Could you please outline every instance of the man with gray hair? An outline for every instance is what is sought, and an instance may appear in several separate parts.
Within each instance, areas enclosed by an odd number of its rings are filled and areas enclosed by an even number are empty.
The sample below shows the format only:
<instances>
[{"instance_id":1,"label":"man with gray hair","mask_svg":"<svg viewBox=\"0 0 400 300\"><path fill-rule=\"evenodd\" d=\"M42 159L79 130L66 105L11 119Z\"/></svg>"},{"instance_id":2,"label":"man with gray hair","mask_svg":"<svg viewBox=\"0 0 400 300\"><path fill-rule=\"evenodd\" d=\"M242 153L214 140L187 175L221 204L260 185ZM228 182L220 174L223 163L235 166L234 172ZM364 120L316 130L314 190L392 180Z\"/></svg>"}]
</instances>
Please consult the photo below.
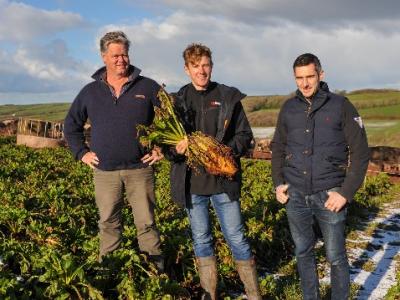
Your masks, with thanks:
<instances>
[{"instance_id":1,"label":"man with gray hair","mask_svg":"<svg viewBox=\"0 0 400 300\"><path fill-rule=\"evenodd\" d=\"M148 254L162 272L163 270L163 260L160 249L160 238L154 222L154 210L155 204L153 164L162 158L160 152L154 149L147 153L138 141L136 128L139 123L147 126L152 123L154 115L154 106L159 105L157 96L160 86L153 80L140 75L141 70L130 64L129 51L130 42L125 34L120 31L106 33L100 40L100 50L102 59L105 65L94 73L92 77L94 81L86 85L79 93L73 102L65 121L65 128L64 133L69 146L75 158L90 166L94 171L95 198L100 217L99 221L100 241L100 260L108 253L118 248L121 242L122 228L121 220L124 192L133 212L139 246L142 251ZM90 146L85 143L83 128L88 119L91 124L91 137Z\"/></svg>"}]
</instances>

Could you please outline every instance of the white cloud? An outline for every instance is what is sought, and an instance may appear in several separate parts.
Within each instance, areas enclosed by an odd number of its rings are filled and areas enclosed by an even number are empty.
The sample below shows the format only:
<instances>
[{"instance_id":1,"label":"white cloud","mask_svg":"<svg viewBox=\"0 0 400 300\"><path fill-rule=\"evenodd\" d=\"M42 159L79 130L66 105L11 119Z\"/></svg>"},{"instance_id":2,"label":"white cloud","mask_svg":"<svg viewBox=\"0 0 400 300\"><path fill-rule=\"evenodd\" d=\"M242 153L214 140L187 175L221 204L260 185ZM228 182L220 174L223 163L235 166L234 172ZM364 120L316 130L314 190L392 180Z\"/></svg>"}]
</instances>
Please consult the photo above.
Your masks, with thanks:
<instances>
[{"instance_id":1,"label":"white cloud","mask_svg":"<svg viewBox=\"0 0 400 300\"><path fill-rule=\"evenodd\" d=\"M118 28L124 30L132 40L133 44L131 55L135 64L142 68L144 73L159 81L166 83L170 90L174 90L189 81L183 71L183 61L181 53L190 42L201 42L209 46L213 52L214 63L213 78L217 81L238 87L247 94L289 93L295 88L292 76L292 63L297 56L305 52L312 52L319 56L327 72L327 80L334 89L345 89L349 90L365 87L400 87L395 79L400 77L400 71L392 67L397 58L396 50L400 45L400 33L383 35L374 28L356 27L316 28L288 21L279 25L250 24L236 20L210 15L196 14L179 11L161 20L150 20L131 26L125 25L121 27L114 25L102 29L101 34L108 30ZM174 28L173 31L164 32L162 28Z\"/></svg>"},{"instance_id":2,"label":"white cloud","mask_svg":"<svg viewBox=\"0 0 400 300\"><path fill-rule=\"evenodd\" d=\"M28 40L34 40L39 37L52 35L58 32L73 28L76 28L84 25L84 21L80 15L74 13L64 12L60 10L50 11L36 8L32 6L17 2L12 2L4 0L0 0L0 40L24 42Z\"/></svg>"},{"instance_id":3,"label":"white cloud","mask_svg":"<svg viewBox=\"0 0 400 300\"><path fill-rule=\"evenodd\" d=\"M70 29L81 28L86 25L81 16L77 14L56 10L50 11L37 8L23 3L0 0L0 39L2 46L0 50L0 103L9 103L11 98L19 101L23 94L40 96L39 99L46 99L45 94L51 95L70 94L73 90L76 94L84 83L90 80L89 76L94 68L87 63L71 56L65 41L53 38L57 33ZM48 37L52 38L49 42Z\"/></svg>"},{"instance_id":4,"label":"white cloud","mask_svg":"<svg viewBox=\"0 0 400 300\"><path fill-rule=\"evenodd\" d=\"M74 90L77 92L81 87L83 82L87 82L90 80L89 75L94 69L86 63L70 57L64 41L57 40L43 46L40 46L32 44L28 46L19 46L13 52L0 51L0 92L32 92L36 93L53 92L60 92Z\"/></svg>"},{"instance_id":5,"label":"white cloud","mask_svg":"<svg viewBox=\"0 0 400 300\"><path fill-rule=\"evenodd\" d=\"M60 69L57 68L53 62L43 62L39 60L29 57L29 49L18 49L15 55L14 59L30 76L45 80L60 80L64 76L64 72Z\"/></svg>"},{"instance_id":6,"label":"white cloud","mask_svg":"<svg viewBox=\"0 0 400 300\"><path fill-rule=\"evenodd\" d=\"M296 1L282 0L223 0L219 1L203 0L149 0L139 5L151 10L152 14L141 20L135 18L100 27L96 38L92 39L92 50L98 49L99 39L105 32L116 29L125 31L132 40L130 55L133 63L143 70L143 74L167 85L168 90L173 91L189 81L183 70L182 52L189 43L200 42L209 46L213 52L214 63L213 80L235 86L250 95L260 94L289 93L295 89L291 68L293 60L303 52L312 52L319 56L326 72L326 78L331 88L351 90L367 87L376 88L391 87L400 89L400 69L396 67L400 45L400 2L396 0L384 0L380 2L373 0L339 0L335 1L303 0ZM20 3L0 0L0 79L0 103L7 101L7 93L12 93L18 101L21 93L32 93L47 101L51 95L74 95L87 82L95 67L71 52L77 46L75 40L66 42L56 38L59 31L81 29L86 24L80 15L61 11L48 11Z\"/></svg>"}]
</instances>

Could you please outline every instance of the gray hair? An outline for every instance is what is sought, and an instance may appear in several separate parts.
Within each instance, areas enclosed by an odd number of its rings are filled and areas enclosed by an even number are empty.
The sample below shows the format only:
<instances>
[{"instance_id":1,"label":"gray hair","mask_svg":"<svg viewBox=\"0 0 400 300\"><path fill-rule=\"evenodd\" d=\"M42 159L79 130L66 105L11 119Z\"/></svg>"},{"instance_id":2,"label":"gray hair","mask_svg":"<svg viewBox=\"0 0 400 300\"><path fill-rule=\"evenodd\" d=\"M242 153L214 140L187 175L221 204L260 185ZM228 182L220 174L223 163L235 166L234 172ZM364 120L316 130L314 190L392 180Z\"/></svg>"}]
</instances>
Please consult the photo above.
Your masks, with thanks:
<instances>
[{"instance_id":1,"label":"gray hair","mask_svg":"<svg viewBox=\"0 0 400 300\"><path fill-rule=\"evenodd\" d=\"M114 43L122 44L127 48L125 49L129 50L130 42L125 33L121 31L112 31L114 32L109 32L104 35L100 40L100 49L101 53L105 53L108 49L109 44Z\"/></svg>"}]
</instances>

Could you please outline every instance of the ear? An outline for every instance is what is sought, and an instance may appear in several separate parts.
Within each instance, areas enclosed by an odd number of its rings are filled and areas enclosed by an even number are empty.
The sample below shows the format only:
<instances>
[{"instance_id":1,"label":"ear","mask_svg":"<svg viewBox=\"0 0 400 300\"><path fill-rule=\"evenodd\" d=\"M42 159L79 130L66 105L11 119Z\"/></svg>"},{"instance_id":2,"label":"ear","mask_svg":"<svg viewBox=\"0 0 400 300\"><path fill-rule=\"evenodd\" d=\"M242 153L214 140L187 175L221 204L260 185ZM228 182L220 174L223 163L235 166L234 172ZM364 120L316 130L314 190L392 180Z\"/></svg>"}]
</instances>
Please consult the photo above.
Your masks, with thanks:
<instances>
[{"instance_id":1,"label":"ear","mask_svg":"<svg viewBox=\"0 0 400 300\"><path fill-rule=\"evenodd\" d=\"M101 53L101 58L104 64L105 64L105 53L101 52L100 55Z\"/></svg>"},{"instance_id":2,"label":"ear","mask_svg":"<svg viewBox=\"0 0 400 300\"><path fill-rule=\"evenodd\" d=\"M319 74L319 79L320 81L324 79L324 74L325 74L323 70L321 70L321 72Z\"/></svg>"}]
</instances>

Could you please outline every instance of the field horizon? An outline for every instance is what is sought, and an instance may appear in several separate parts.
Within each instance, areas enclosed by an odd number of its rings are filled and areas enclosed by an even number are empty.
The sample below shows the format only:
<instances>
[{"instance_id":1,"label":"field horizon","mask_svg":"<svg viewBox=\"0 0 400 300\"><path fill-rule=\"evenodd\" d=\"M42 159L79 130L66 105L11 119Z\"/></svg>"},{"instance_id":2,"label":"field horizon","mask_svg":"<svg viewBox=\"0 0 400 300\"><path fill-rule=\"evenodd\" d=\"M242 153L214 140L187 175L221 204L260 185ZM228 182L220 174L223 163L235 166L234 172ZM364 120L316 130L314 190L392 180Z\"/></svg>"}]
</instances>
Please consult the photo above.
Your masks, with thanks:
<instances>
[{"instance_id":1,"label":"field horizon","mask_svg":"<svg viewBox=\"0 0 400 300\"><path fill-rule=\"evenodd\" d=\"M349 92L342 90L333 91L345 96L355 105L363 119L366 126L369 141L370 145L383 145L387 146L400 147L400 90L390 89L362 89ZM274 127L276 122L280 107L287 99L294 95L294 92L286 95L267 95L247 96L242 101L245 110L250 124L253 128L260 127ZM21 118L19 117L51 121L63 121L67 113L71 103L42 103L38 104L10 104L0 105L0 120Z\"/></svg>"}]
</instances>

